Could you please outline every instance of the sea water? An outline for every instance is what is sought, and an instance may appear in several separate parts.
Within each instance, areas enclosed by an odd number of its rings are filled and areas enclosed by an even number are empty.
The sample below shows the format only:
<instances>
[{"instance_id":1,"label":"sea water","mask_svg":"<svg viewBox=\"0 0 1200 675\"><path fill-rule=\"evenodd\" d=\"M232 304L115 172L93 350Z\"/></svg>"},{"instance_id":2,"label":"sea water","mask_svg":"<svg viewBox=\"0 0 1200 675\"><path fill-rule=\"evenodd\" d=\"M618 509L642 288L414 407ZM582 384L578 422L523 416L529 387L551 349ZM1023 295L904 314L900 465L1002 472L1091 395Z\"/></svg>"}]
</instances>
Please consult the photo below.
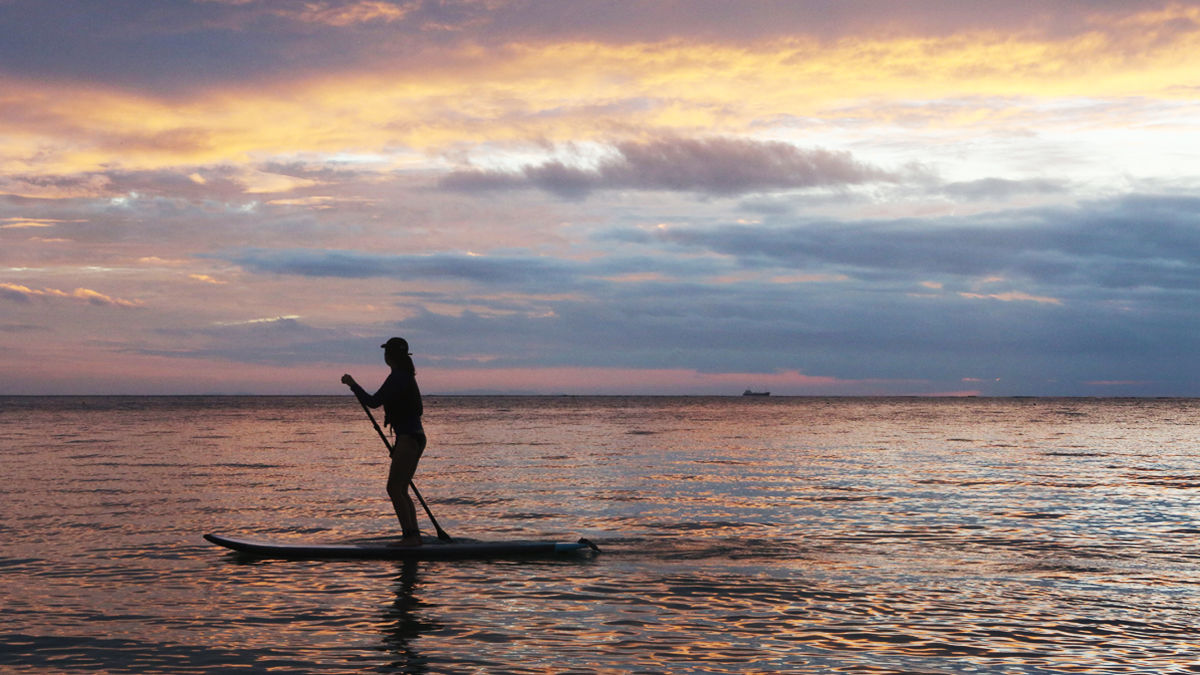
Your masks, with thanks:
<instances>
[{"instance_id":1,"label":"sea water","mask_svg":"<svg viewBox=\"0 0 1200 675\"><path fill-rule=\"evenodd\" d=\"M335 540L392 535L397 528L384 492L387 451L352 397L112 397L0 398L0 669L9 672L167 672L658 673L835 672L1160 673L1200 671L1200 404L1195 400L565 397L425 397L430 442L415 481L443 528L459 539L593 539L604 551L593 558L505 561L295 561L242 559L201 539L209 531L285 541Z\"/></svg>"}]
</instances>

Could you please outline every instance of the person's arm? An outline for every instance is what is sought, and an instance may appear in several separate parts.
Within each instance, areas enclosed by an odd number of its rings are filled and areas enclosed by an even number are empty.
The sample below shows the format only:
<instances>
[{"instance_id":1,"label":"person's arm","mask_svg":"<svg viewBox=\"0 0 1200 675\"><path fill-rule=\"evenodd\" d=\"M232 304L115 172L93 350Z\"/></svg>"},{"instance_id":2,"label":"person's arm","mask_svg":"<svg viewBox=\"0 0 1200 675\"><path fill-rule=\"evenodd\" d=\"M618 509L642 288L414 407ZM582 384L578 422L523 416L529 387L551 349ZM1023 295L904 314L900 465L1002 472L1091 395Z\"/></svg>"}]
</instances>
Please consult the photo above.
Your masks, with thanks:
<instances>
[{"instance_id":1,"label":"person's arm","mask_svg":"<svg viewBox=\"0 0 1200 675\"><path fill-rule=\"evenodd\" d=\"M360 402L371 408L377 408L381 406L384 400L384 393L388 386L390 380L390 376L375 394L370 394L363 389L348 373L342 376L342 382L349 386Z\"/></svg>"}]
</instances>

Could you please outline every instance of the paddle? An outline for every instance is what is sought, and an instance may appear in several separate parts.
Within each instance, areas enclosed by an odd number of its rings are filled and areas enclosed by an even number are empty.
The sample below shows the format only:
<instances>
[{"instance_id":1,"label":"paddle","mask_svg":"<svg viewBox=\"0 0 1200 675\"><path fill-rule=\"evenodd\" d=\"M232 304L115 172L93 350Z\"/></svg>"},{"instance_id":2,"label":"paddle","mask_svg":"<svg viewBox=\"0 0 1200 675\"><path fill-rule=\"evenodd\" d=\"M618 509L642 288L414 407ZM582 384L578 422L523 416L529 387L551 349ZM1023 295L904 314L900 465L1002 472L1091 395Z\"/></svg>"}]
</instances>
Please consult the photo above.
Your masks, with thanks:
<instances>
[{"instance_id":1,"label":"paddle","mask_svg":"<svg viewBox=\"0 0 1200 675\"><path fill-rule=\"evenodd\" d=\"M419 491L414 483L410 481L409 486L413 491L434 527L437 533L438 539L448 542L453 542L452 538L440 527ZM360 400L359 401L375 429L389 452L389 457L393 452L393 447L376 421L368 406Z\"/></svg>"}]
</instances>

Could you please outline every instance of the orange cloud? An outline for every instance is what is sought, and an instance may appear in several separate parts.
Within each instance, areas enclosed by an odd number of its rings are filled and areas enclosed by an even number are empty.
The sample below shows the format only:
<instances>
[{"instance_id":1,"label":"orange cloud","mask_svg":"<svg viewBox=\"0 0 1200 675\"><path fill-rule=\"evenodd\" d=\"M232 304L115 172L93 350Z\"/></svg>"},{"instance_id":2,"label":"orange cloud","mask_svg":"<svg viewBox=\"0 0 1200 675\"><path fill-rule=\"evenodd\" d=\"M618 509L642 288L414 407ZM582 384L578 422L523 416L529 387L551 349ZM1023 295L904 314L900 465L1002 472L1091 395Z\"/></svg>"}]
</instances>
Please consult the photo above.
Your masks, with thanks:
<instances>
[{"instance_id":1,"label":"orange cloud","mask_svg":"<svg viewBox=\"0 0 1200 675\"><path fill-rule=\"evenodd\" d=\"M142 303L114 297L86 288L76 288L72 293L53 288L35 289L23 285L0 282L0 298L7 297L14 300L25 301L35 298L60 298L80 300L96 305L102 305L122 307L137 307Z\"/></svg>"},{"instance_id":2,"label":"orange cloud","mask_svg":"<svg viewBox=\"0 0 1200 675\"><path fill-rule=\"evenodd\" d=\"M670 42L614 44L587 41L513 44L492 51L470 46L425 57L437 62L363 67L306 80L204 92L189 99L161 100L114 90L1 78L0 173L74 173L117 167L146 169L218 163L247 163L277 156L413 148L435 153L470 143L603 140L650 131L683 134L750 131L781 116L823 118L868 115L880 120L904 114L914 123L975 126L1055 114L1038 104L1061 98L1145 97L1176 100L1194 99L1194 75L1200 68L1200 9L1176 6L1165 10L1094 21L1095 30L1061 39L982 32L937 37L849 38L829 43L805 38L750 44ZM293 12L297 19L333 25L402 18L407 9L380 2L362 2L346 6L306 2ZM924 106L926 102L956 100L955 107Z\"/></svg>"},{"instance_id":3,"label":"orange cloud","mask_svg":"<svg viewBox=\"0 0 1200 675\"><path fill-rule=\"evenodd\" d=\"M362 0L358 2L347 4L324 2L311 2L297 3L293 6L284 6L274 11L278 15L308 23L313 23L339 27L375 21L391 22L403 19L412 9L412 6L399 6L395 4L378 0Z\"/></svg>"},{"instance_id":4,"label":"orange cloud","mask_svg":"<svg viewBox=\"0 0 1200 675\"><path fill-rule=\"evenodd\" d=\"M16 218L7 218L5 219L0 219L0 223L6 223L0 225L0 229L46 228L54 226L57 221L39 220Z\"/></svg>"}]
</instances>

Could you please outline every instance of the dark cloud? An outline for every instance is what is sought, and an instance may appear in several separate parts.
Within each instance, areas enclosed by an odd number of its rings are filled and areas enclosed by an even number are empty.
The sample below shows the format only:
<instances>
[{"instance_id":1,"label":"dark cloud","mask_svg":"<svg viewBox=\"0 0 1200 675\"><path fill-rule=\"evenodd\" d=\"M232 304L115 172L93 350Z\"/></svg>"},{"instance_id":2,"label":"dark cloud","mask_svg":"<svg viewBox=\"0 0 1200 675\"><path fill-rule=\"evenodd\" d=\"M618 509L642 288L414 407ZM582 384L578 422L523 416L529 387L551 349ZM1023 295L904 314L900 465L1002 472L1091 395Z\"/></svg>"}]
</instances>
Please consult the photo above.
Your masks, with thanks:
<instances>
[{"instance_id":1,"label":"dark cloud","mask_svg":"<svg viewBox=\"0 0 1200 675\"><path fill-rule=\"evenodd\" d=\"M94 182L102 181L109 193L115 195L136 194L143 198L163 199L181 202L199 202L205 200L223 200L244 198L246 188L238 182L236 171L229 167L214 166L195 170L181 169L149 171L123 171L115 170L93 174Z\"/></svg>"},{"instance_id":2,"label":"dark cloud","mask_svg":"<svg viewBox=\"0 0 1200 675\"><path fill-rule=\"evenodd\" d=\"M986 298L1021 292L1026 300L1137 298L1150 291L1163 300L1181 300L1200 292L1195 280L1200 272L1200 197L1142 195L1085 203L1080 206L1010 211L960 217L858 221L803 221L787 214L755 225L618 230L604 238L625 246L622 252L579 261L514 251L480 255L449 253L422 255L379 254L348 250L294 249L240 249L209 255L253 272L356 279L457 280L491 287L549 291L586 288L592 293L609 286L608 280L652 279L709 284L712 278L745 272L784 277L793 272L851 279L876 290L911 289L921 282L940 282L949 290ZM1002 279L1012 287L977 287L986 278ZM698 258L691 254L698 248L718 255Z\"/></svg>"},{"instance_id":3,"label":"dark cloud","mask_svg":"<svg viewBox=\"0 0 1200 675\"><path fill-rule=\"evenodd\" d=\"M239 79L238 63L243 64L243 72L260 70L281 59L272 47L274 40L264 35L259 40L223 27L231 13L242 12L246 9L218 4L169 0L149 5L132 0L98 3L82 0L45 3L34 0L17 0L0 4L0 29L7 38L0 42L0 69L27 77L84 81L101 81L120 86L151 88L164 92L211 85L218 82Z\"/></svg>"},{"instance_id":4,"label":"dark cloud","mask_svg":"<svg viewBox=\"0 0 1200 675\"><path fill-rule=\"evenodd\" d=\"M686 191L722 196L777 190L855 184L873 181L896 181L900 176L857 161L848 153L817 149L803 150L786 143L729 138L689 139L676 138L644 142L623 142L614 147L616 155L601 161L593 168L571 167L558 160L527 167L515 172L462 170L449 174L440 182L443 188L470 191L536 187L569 198L582 197L593 191L606 189Z\"/></svg>"},{"instance_id":5,"label":"dark cloud","mask_svg":"<svg viewBox=\"0 0 1200 675\"><path fill-rule=\"evenodd\" d=\"M918 393L925 385L944 389L969 377L988 381L966 386L995 394L1079 394L1087 381L1142 380L1136 392L1191 393L1200 365L1191 355L1200 318L1194 311L1200 262L1200 198L1145 195L1084 204L1075 208L1024 210L955 219L785 223L707 229L678 227L623 238L619 252L588 260L546 259L519 251L480 257L464 255L413 256L314 250L242 250L221 256L252 272L360 279L394 286L396 303L406 309L404 323L380 328L379 333L397 332L420 344L424 364L461 368L581 366L767 373L789 370L850 380L887 380L874 393ZM220 327L220 341L202 354L259 362L310 362L326 352L355 363L374 351L360 339L309 331L289 320L276 324ZM825 273L824 282L787 281L788 272ZM455 290L434 290L418 281L462 280ZM262 345L273 343L287 346L277 354ZM426 307L459 307L458 312L432 311ZM697 248L720 256L696 256ZM487 355L478 363L463 355Z\"/></svg>"},{"instance_id":6,"label":"dark cloud","mask_svg":"<svg viewBox=\"0 0 1200 675\"><path fill-rule=\"evenodd\" d=\"M651 238L677 245L696 247L740 258L748 265L769 263L806 269L834 270L865 279L911 280L1006 275L1057 288L1108 289L1132 290L1145 287L1194 291L1200 267L1200 198L1171 196L1131 196L1126 198L1088 203L1076 208L1050 208L928 220L909 219L888 221L771 223L764 225L735 225L708 229L680 227L649 233L638 230L625 235L631 242Z\"/></svg>"},{"instance_id":7,"label":"dark cloud","mask_svg":"<svg viewBox=\"0 0 1200 675\"><path fill-rule=\"evenodd\" d=\"M403 281L465 281L484 291L516 291L537 294L584 290L602 295L611 283L624 284L627 278L649 274L656 278L693 280L736 270L727 261L633 254L601 256L584 261L543 256L517 251L481 255L448 253L422 255L404 254L381 254L344 250L298 249L255 249L234 250L198 256L235 264L248 271L261 274L280 274L319 278L372 279ZM406 296L455 304L464 302L463 295L442 298L425 292L415 293L402 288Z\"/></svg>"},{"instance_id":8,"label":"dark cloud","mask_svg":"<svg viewBox=\"0 0 1200 675\"><path fill-rule=\"evenodd\" d=\"M148 4L139 0L62 0L51 4L37 0L4 0L0 5L0 70L19 77L104 84L169 97L215 88L304 79L315 74L353 70L385 63L416 67L422 64L449 62L450 54L438 59L439 42L452 50L460 40L474 40L459 30L476 25L493 10L472 2L413 2L393 0L317 0L309 3L290 0L158 0Z\"/></svg>"},{"instance_id":9,"label":"dark cloud","mask_svg":"<svg viewBox=\"0 0 1200 675\"><path fill-rule=\"evenodd\" d=\"M356 179L363 176L370 176L370 172L345 167L335 162L321 163L285 162L268 162L259 167L262 172L321 182L338 183Z\"/></svg>"},{"instance_id":10,"label":"dark cloud","mask_svg":"<svg viewBox=\"0 0 1200 675\"><path fill-rule=\"evenodd\" d=\"M546 284L550 288L571 278L569 263L555 259L531 256L477 256L466 254L392 255L357 252L307 249L287 249L281 250L252 249L211 256L239 265L252 272L284 274L315 277L334 277L359 279L376 278L423 280L460 280L486 284L518 284L527 283Z\"/></svg>"},{"instance_id":11,"label":"dark cloud","mask_svg":"<svg viewBox=\"0 0 1200 675\"><path fill-rule=\"evenodd\" d=\"M20 333L43 332L48 330L43 326L28 324L0 324L0 332L11 333ZM4 295L4 291L0 289L0 295Z\"/></svg>"},{"instance_id":12,"label":"dark cloud","mask_svg":"<svg viewBox=\"0 0 1200 675\"><path fill-rule=\"evenodd\" d=\"M22 286L7 284L0 284L0 299L4 299L9 301L23 303L31 303L36 293L31 289Z\"/></svg>"},{"instance_id":13,"label":"dark cloud","mask_svg":"<svg viewBox=\"0 0 1200 675\"><path fill-rule=\"evenodd\" d=\"M286 366L335 362L341 363L362 362L370 355L379 356L379 338L361 338L341 329L315 327L294 316L281 316L190 328L161 329L157 332L171 341L172 347L168 349L136 345L124 349L130 353L177 358L217 359L237 362Z\"/></svg>"},{"instance_id":14,"label":"dark cloud","mask_svg":"<svg viewBox=\"0 0 1200 675\"><path fill-rule=\"evenodd\" d=\"M1155 379L1158 392L1186 393L1200 370L1189 355L1200 318L1125 311L1100 305L1059 305L975 300L954 293L926 296L857 284L813 284L800 287L758 282L727 284L649 282L612 284L584 297L547 300L548 311L539 314L462 312L457 314L422 312L403 321L404 334L420 345L426 362L457 367L525 367L572 366L693 369L703 372L773 372L790 369L848 379L890 379L895 385L880 384L876 394L921 391L920 380L953 383L964 377L1005 377L1005 382L988 384L990 393L1079 393L1078 382L1095 378L1090 372L1120 373L1103 379ZM486 297L446 296L446 302L486 304ZM456 357L465 354L488 354L490 359L478 365Z\"/></svg>"},{"instance_id":15,"label":"dark cloud","mask_svg":"<svg viewBox=\"0 0 1200 675\"><path fill-rule=\"evenodd\" d=\"M15 202L21 198L13 194L31 188L37 191L48 191L60 194L71 194L90 195L107 186L108 176L99 174L51 175L23 174L13 174L0 174L0 196L7 202Z\"/></svg>"}]
</instances>

